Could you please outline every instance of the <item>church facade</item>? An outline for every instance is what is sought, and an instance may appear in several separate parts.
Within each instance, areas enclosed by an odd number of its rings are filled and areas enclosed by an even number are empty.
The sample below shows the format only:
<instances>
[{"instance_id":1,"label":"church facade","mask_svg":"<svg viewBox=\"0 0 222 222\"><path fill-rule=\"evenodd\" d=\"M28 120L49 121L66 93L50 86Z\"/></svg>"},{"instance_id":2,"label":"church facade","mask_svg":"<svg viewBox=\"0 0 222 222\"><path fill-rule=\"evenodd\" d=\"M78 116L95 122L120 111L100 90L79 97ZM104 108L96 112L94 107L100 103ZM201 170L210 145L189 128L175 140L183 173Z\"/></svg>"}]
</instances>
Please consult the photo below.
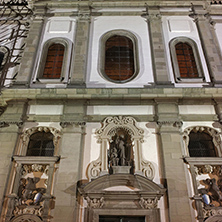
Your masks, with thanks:
<instances>
[{"instance_id":1,"label":"church facade","mask_svg":"<svg viewBox=\"0 0 222 222\"><path fill-rule=\"evenodd\" d=\"M95 0L50 0L3 0L0 4L0 187L0 221L5 222L187 222L217 222L222 221L222 46L222 2L217 0L191 1Z\"/></svg>"}]
</instances>

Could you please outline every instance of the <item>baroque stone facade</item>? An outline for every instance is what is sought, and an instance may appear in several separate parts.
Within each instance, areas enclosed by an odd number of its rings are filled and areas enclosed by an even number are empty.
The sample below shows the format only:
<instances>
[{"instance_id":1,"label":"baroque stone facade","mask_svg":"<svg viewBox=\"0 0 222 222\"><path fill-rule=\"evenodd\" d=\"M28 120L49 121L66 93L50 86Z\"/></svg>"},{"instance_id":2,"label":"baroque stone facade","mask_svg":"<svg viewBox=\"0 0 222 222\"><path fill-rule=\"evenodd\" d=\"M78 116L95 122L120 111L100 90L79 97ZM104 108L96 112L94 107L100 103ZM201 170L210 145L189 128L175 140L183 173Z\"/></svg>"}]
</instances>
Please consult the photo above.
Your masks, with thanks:
<instances>
[{"instance_id":1,"label":"baroque stone facade","mask_svg":"<svg viewBox=\"0 0 222 222\"><path fill-rule=\"evenodd\" d=\"M109 221L120 222L211 222L222 221L222 146L221 142L222 118L222 8L221 1L143 1L114 1L28 0L5 0L0 2L0 175L0 221L5 222L105 222Z\"/></svg>"}]
</instances>

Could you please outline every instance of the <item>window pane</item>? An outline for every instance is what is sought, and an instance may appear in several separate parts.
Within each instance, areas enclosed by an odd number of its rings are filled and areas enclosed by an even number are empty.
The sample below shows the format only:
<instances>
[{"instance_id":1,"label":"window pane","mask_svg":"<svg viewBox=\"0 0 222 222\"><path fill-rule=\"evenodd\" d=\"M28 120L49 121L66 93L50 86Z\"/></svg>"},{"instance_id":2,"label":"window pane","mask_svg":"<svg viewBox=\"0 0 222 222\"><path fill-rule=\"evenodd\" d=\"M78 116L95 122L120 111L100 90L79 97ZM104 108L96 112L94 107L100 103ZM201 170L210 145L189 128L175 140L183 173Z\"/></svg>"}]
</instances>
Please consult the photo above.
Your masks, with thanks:
<instances>
[{"instance_id":1,"label":"window pane","mask_svg":"<svg viewBox=\"0 0 222 222\"><path fill-rule=\"evenodd\" d=\"M105 50L106 50L105 55L105 72L108 77L113 80L118 81L122 81L130 79L134 74L135 71L134 66L134 58L133 45L132 41L128 38L124 36L120 36L116 35L110 38L106 41Z\"/></svg>"},{"instance_id":2,"label":"window pane","mask_svg":"<svg viewBox=\"0 0 222 222\"><path fill-rule=\"evenodd\" d=\"M181 42L177 44L176 43L175 49L176 47L176 52L179 69L181 78L195 78L199 77L196 64L195 58L194 56L192 47L187 43L183 43Z\"/></svg>"},{"instance_id":3,"label":"window pane","mask_svg":"<svg viewBox=\"0 0 222 222\"><path fill-rule=\"evenodd\" d=\"M193 157L217 157L214 145L212 139L212 137L208 134L204 132L194 132L192 131L189 135L189 143L188 147L190 156Z\"/></svg>"},{"instance_id":4,"label":"window pane","mask_svg":"<svg viewBox=\"0 0 222 222\"><path fill-rule=\"evenodd\" d=\"M30 140L28 145L27 154L25 155L30 156L53 156L54 152L53 134L49 132L39 132L35 133L30 136Z\"/></svg>"},{"instance_id":5,"label":"window pane","mask_svg":"<svg viewBox=\"0 0 222 222\"><path fill-rule=\"evenodd\" d=\"M60 78L61 74L63 60L64 52L64 46L61 44L54 44L49 47L44 70L42 78L52 79L56 79Z\"/></svg>"}]
</instances>

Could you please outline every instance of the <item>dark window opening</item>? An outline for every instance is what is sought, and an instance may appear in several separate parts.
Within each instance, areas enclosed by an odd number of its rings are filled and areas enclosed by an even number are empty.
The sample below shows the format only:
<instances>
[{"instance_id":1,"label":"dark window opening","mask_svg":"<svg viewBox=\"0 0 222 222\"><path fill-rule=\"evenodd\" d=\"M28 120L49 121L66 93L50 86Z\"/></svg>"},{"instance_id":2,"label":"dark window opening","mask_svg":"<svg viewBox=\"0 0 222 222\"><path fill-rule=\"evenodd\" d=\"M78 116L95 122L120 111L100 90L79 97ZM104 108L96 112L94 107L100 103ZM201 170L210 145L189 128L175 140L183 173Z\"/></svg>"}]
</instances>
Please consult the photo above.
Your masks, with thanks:
<instances>
[{"instance_id":1,"label":"dark window opening","mask_svg":"<svg viewBox=\"0 0 222 222\"><path fill-rule=\"evenodd\" d=\"M192 131L189 135L189 144L188 146L190 157L215 157L217 156L215 148L212 140L213 138L208 134L204 132L194 132Z\"/></svg>"},{"instance_id":2,"label":"dark window opening","mask_svg":"<svg viewBox=\"0 0 222 222\"><path fill-rule=\"evenodd\" d=\"M30 140L28 145L27 154L25 155L30 156L53 156L54 152L53 134L49 132L39 132L35 133L30 136Z\"/></svg>"},{"instance_id":3,"label":"dark window opening","mask_svg":"<svg viewBox=\"0 0 222 222\"><path fill-rule=\"evenodd\" d=\"M145 222L145 217L143 216L144 217L139 216L141 217L135 216L99 216L99 222Z\"/></svg>"},{"instance_id":4,"label":"dark window opening","mask_svg":"<svg viewBox=\"0 0 222 222\"><path fill-rule=\"evenodd\" d=\"M133 77L133 76L135 72L134 61L133 42L129 38L124 36L115 35L111 37L106 41L105 50L105 73L110 79L115 81L119 81L119 82L128 80Z\"/></svg>"},{"instance_id":5,"label":"dark window opening","mask_svg":"<svg viewBox=\"0 0 222 222\"><path fill-rule=\"evenodd\" d=\"M61 73L63 61L65 47L61 44L54 44L49 47L47 55L44 69L43 73L42 78L53 79L58 79L61 77Z\"/></svg>"},{"instance_id":6,"label":"dark window opening","mask_svg":"<svg viewBox=\"0 0 222 222\"><path fill-rule=\"evenodd\" d=\"M176 43L175 49L176 47L176 52L178 64L179 69L181 78L198 78L199 76L197 67L193 51L192 47L187 43L183 43L181 42L177 44Z\"/></svg>"},{"instance_id":7,"label":"dark window opening","mask_svg":"<svg viewBox=\"0 0 222 222\"><path fill-rule=\"evenodd\" d=\"M1 67L3 62L4 56L5 54L2 52L0 52L0 69Z\"/></svg>"}]
</instances>

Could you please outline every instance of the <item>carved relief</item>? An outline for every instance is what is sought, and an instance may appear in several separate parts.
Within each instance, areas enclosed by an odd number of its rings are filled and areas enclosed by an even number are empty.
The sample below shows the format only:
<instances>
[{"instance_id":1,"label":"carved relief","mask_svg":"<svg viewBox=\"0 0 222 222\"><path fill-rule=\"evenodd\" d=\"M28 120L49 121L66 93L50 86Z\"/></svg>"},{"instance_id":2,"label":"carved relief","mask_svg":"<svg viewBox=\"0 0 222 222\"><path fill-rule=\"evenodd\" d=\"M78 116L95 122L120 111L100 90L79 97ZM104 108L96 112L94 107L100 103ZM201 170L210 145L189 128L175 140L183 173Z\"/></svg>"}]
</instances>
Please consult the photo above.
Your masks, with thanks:
<instances>
[{"instance_id":1,"label":"carved relief","mask_svg":"<svg viewBox=\"0 0 222 222\"><path fill-rule=\"evenodd\" d=\"M88 178L94 179L98 177L100 175L101 169L101 165L102 163L100 159L98 159L96 160L91 162L88 167L87 174Z\"/></svg>"},{"instance_id":2,"label":"carved relief","mask_svg":"<svg viewBox=\"0 0 222 222\"><path fill-rule=\"evenodd\" d=\"M38 217L34 215L20 215L15 217L11 220L9 221L11 222L42 222L42 220Z\"/></svg>"},{"instance_id":3,"label":"carved relief","mask_svg":"<svg viewBox=\"0 0 222 222\"><path fill-rule=\"evenodd\" d=\"M196 205L197 209L199 215L203 215L204 221L211 221L211 218L216 215L221 215L222 213L222 175L221 170L222 166L220 165L216 165L207 164L203 165L194 165L193 168L196 180L197 194L192 198L196 201ZM199 202L200 204L197 203Z\"/></svg>"},{"instance_id":4,"label":"carved relief","mask_svg":"<svg viewBox=\"0 0 222 222\"><path fill-rule=\"evenodd\" d=\"M114 170L114 167L125 167L129 166L130 173L140 173L149 178L150 179L154 179L154 168L151 162L147 161L142 158L142 146L144 135L144 130L138 127L135 119L131 117L115 116L117 117L108 117L104 120L100 129L96 130L95 134L97 138L97 142L100 143L100 155L98 159L90 163L87 170L87 175L90 180L96 178L101 175L105 174L119 172L126 173L127 170Z\"/></svg>"},{"instance_id":5,"label":"carved relief","mask_svg":"<svg viewBox=\"0 0 222 222\"><path fill-rule=\"evenodd\" d=\"M155 170L153 165L150 161L144 160L141 162L142 166L142 171L145 177L146 176L148 179L153 180L155 175Z\"/></svg>"},{"instance_id":6,"label":"carved relief","mask_svg":"<svg viewBox=\"0 0 222 222\"><path fill-rule=\"evenodd\" d=\"M99 198L90 198L87 196L86 198L89 208L102 208L104 204L104 198L103 197Z\"/></svg>"},{"instance_id":7,"label":"carved relief","mask_svg":"<svg viewBox=\"0 0 222 222\"><path fill-rule=\"evenodd\" d=\"M13 212L14 216L20 215L23 214L34 214L38 216L41 216L43 211L44 199L45 199L44 194L46 193L48 176L48 165L32 164L24 164L26 165L22 165L21 173L21 177L18 189L17 198L15 202L15 208Z\"/></svg>"},{"instance_id":8,"label":"carved relief","mask_svg":"<svg viewBox=\"0 0 222 222\"><path fill-rule=\"evenodd\" d=\"M157 197L153 198L146 198L146 199L142 197L141 196L139 203L142 208L147 209L152 209L157 208L158 203L158 199Z\"/></svg>"}]
</instances>

